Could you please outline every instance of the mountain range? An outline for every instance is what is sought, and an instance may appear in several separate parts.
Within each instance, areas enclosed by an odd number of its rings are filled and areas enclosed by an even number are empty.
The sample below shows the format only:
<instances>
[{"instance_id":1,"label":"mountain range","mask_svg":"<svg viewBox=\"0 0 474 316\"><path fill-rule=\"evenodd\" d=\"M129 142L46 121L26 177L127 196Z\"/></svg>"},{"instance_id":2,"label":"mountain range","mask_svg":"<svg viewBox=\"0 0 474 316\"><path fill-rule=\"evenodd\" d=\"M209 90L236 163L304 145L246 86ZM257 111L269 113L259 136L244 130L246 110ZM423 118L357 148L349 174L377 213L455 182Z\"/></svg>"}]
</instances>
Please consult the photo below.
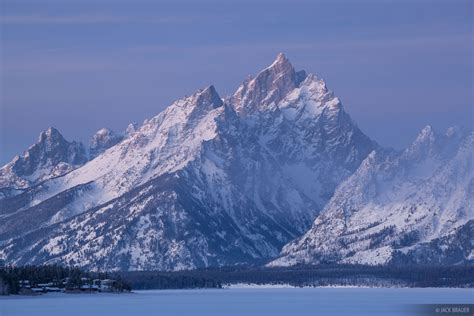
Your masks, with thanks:
<instances>
[{"instance_id":1,"label":"mountain range","mask_svg":"<svg viewBox=\"0 0 474 316\"><path fill-rule=\"evenodd\" d=\"M122 134L101 128L92 138L88 149L80 143L66 141L57 129L51 128L40 134L38 142L0 169L0 258L10 264L36 264L55 263L75 265L95 270L174 270L242 264L266 264L276 266L323 262L375 264L416 263L455 264L473 262L474 229L473 132L453 127L441 134L426 126L408 149L399 151L382 147L363 133L346 112L340 101L317 76L296 70L282 53L272 64L241 84L233 95L223 99L212 85L176 101L159 114L140 125L131 123Z\"/></svg>"}]
</instances>

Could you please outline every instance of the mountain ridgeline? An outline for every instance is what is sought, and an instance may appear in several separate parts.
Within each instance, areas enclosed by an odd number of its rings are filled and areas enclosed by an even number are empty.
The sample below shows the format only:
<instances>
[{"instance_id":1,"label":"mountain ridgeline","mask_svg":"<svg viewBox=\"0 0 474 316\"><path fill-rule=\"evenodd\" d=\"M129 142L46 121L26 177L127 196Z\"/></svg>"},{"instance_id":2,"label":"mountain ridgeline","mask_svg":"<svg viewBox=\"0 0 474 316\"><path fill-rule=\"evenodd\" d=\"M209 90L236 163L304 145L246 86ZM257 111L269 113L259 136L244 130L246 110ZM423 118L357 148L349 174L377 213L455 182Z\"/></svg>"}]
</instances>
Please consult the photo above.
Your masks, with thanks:
<instances>
[{"instance_id":1,"label":"mountain ridgeline","mask_svg":"<svg viewBox=\"0 0 474 316\"><path fill-rule=\"evenodd\" d=\"M364 134L352 120L338 99L317 76L296 70L282 53L274 62L255 76L244 81L232 96L222 99L212 85L173 103L162 112L140 125L132 124L121 134L102 128L92 138L88 153L81 143L66 141L55 128L42 133L37 143L0 169L0 258L10 264L66 264L92 270L177 270L231 265L264 264L275 266L305 264L389 264L400 263L447 264L472 263L474 227L473 132L451 127L445 134L438 134L429 127L424 128L411 146L401 152L383 148Z\"/></svg>"}]
</instances>

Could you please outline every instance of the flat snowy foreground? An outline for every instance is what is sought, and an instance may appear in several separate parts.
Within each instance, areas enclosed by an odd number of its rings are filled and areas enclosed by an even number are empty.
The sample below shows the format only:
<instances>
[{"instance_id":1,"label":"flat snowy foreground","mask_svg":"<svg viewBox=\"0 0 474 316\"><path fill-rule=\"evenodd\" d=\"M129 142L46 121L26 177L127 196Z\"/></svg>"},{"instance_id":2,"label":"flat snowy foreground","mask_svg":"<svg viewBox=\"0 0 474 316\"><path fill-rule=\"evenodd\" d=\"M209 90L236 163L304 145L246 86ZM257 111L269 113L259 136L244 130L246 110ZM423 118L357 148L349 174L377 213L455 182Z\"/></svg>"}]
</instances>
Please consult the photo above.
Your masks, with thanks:
<instances>
[{"instance_id":1,"label":"flat snowy foreground","mask_svg":"<svg viewBox=\"0 0 474 316\"><path fill-rule=\"evenodd\" d=\"M269 315L274 316L285 315L419 315L414 304L455 303L474 303L474 289L437 289L433 288L423 289L389 288L232 288L219 290L160 290L138 291L128 294L49 294L37 297L24 297L18 296L0 297L0 316L25 315L46 316L63 315L115 315L190 315L195 316L206 315Z\"/></svg>"}]
</instances>

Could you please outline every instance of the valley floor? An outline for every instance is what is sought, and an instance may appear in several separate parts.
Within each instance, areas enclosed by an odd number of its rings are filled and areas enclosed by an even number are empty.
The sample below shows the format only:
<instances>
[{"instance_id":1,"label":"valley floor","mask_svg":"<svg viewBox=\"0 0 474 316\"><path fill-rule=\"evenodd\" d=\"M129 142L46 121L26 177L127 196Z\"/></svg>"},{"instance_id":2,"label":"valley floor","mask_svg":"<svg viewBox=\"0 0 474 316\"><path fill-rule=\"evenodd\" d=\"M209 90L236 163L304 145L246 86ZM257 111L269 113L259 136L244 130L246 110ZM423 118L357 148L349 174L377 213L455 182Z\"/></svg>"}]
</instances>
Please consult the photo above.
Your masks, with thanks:
<instances>
[{"instance_id":1,"label":"valley floor","mask_svg":"<svg viewBox=\"0 0 474 316\"><path fill-rule=\"evenodd\" d=\"M473 289L434 288L288 288L230 288L226 289L164 290L137 291L127 294L71 295L56 293L35 297L13 296L0 297L0 315L5 316L28 315L44 316L67 315L75 316L92 315L191 315L195 316L232 315L270 315L274 316L285 315L425 315L420 310L424 308L434 308L423 304L468 304L473 303Z\"/></svg>"}]
</instances>

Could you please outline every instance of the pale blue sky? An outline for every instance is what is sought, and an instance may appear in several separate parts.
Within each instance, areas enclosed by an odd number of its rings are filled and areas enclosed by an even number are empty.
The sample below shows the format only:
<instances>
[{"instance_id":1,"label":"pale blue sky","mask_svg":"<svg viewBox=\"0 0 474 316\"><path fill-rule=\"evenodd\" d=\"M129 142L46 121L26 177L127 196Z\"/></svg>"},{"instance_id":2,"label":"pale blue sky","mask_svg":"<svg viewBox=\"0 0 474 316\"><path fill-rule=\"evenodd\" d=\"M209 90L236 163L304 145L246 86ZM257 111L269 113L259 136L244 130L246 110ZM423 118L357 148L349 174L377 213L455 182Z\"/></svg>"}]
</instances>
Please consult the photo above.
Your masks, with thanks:
<instances>
[{"instance_id":1,"label":"pale blue sky","mask_svg":"<svg viewBox=\"0 0 474 316\"><path fill-rule=\"evenodd\" d=\"M473 1L427 1L220 1L68 0L55 1L25 0L1 0L0 163L4 163L33 143L40 132L50 126L56 126L67 139L87 141L96 130L104 126L119 130L124 129L129 122L140 122L155 115L173 101L211 83L222 96L232 93L246 76L255 73L272 62L278 52L284 52L297 69L304 69L325 79L329 88L339 96L345 107L364 132L382 144L399 148L407 145L424 125L431 124L439 130L454 125L471 126L473 121Z\"/></svg>"}]
</instances>

